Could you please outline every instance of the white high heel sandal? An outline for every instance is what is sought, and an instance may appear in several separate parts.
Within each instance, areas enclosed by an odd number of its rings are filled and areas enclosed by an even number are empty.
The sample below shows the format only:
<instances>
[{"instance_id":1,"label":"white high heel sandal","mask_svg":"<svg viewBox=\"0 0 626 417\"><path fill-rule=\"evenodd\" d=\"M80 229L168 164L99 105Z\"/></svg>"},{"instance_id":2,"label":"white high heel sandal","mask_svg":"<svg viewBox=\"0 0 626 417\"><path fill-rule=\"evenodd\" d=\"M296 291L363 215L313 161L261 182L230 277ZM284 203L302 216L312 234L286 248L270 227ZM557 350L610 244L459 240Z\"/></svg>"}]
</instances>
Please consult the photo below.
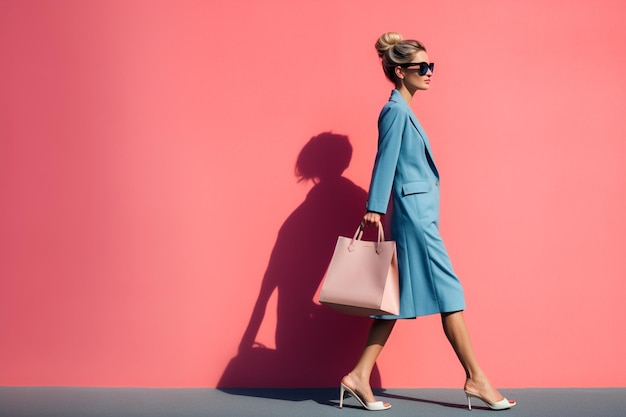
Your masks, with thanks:
<instances>
[{"instance_id":1,"label":"white high heel sandal","mask_svg":"<svg viewBox=\"0 0 626 417\"><path fill-rule=\"evenodd\" d=\"M490 409L495 410L503 410L508 409L516 405L515 401L504 398L498 402L492 403L481 397L480 395L465 391L467 397L468 403L468 408L471 412L471 397L478 398L487 405Z\"/></svg>"},{"instance_id":2,"label":"white high heel sandal","mask_svg":"<svg viewBox=\"0 0 626 417\"><path fill-rule=\"evenodd\" d=\"M343 408L343 400L345 392L346 392L355 398L366 410L371 411L379 411L386 410L391 408L391 404L384 405L386 404L382 401L370 402L366 402L350 388L341 382L340 389L340 399L339 408Z\"/></svg>"}]
</instances>

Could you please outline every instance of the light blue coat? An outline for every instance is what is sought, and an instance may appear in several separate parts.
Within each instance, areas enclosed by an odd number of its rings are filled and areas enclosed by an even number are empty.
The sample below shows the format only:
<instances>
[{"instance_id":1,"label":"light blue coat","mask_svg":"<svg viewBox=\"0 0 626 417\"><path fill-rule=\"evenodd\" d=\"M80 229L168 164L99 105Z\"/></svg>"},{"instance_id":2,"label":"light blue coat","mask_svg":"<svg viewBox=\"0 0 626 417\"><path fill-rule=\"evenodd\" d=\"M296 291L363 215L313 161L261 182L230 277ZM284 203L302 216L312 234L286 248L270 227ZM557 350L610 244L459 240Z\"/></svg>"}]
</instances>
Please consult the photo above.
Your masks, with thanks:
<instances>
[{"instance_id":1,"label":"light blue coat","mask_svg":"<svg viewBox=\"0 0 626 417\"><path fill-rule=\"evenodd\" d=\"M464 293L461 284L454 271L439 232L439 206L440 200L439 175L433 159L429 141L421 125L411 109L397 90L393 90L389 102L382 108L378 123L379 136L377 153L370 186L367 207L369 211L386 214L390 199L394 207L390 210L392 239L396 240L400 278L400 316L380 316L380 318L406 318L465 309Z\"/></svg>"}]
</instances>

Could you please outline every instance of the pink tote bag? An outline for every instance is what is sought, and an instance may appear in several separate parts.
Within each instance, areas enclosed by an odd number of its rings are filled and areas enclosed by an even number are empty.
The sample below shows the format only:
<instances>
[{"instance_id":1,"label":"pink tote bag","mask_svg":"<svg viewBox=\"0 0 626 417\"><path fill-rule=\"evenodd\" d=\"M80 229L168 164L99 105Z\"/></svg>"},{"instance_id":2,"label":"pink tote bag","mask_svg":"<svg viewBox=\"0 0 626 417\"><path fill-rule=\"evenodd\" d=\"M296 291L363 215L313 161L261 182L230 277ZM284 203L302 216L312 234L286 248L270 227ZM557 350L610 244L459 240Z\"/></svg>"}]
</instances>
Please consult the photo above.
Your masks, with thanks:
<instances>
[{"instance_id":1,"label":"pink tote bag","mask_svg":"<svg viewBox=\"0 0 626 417\"><path fill-rule=\"evenodd\" d=\"M362 224L352 238L339 236L334 253L327 271L321 291L319 301L323 304L345 314L362 316L377 315L399 315L399 288L398 267L395 241L385 241L383 228L379 221L378 226L378 240L374 242L361 240L363 229Z\"/></svg>"}]
</instances>

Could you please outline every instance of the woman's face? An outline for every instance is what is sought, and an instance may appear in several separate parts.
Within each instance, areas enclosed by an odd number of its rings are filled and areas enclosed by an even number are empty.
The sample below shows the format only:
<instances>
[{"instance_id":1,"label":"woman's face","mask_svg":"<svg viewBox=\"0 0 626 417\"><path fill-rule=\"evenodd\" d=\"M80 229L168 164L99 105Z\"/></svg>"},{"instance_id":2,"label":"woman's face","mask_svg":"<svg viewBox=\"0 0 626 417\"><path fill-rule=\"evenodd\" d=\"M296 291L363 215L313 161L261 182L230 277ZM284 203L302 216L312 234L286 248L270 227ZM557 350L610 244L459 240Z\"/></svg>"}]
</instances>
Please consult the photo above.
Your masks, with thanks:
<instances>
[{"instance_id":1,"label":"woman's face","mask_svg":"<svg viewBox=\"0 0 626 417\"><path fill-rule=\"evenodd\" d=\"M400 68L403 82L408 89L412 91L429 89L430 85L430 79L433 73L429 68L425 75L419 75L419 65L415 65L407 68ZM414 56L412 63L424 63L429 64L430 62L426 52L419 50Z\"/></svg>"}]
</instances>

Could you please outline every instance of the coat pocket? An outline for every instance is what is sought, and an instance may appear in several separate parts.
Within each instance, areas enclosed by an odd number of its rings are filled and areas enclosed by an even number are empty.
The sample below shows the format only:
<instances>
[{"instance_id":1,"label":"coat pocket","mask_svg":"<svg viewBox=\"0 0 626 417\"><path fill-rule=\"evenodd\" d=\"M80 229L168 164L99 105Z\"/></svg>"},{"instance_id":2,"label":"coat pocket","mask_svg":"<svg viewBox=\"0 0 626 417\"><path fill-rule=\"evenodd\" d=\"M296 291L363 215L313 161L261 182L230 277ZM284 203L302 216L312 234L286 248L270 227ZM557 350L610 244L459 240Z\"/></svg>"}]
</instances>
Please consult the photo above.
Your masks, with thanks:
<instances>
[{"instance_id":1,"label":"coat pocket","mask_svg":"<svg viewBox=\"0 0 626 417\"><path fill-rule=\"evenodd\" d=\"M412 182L406 183L402 185L402 190L403 196L405 196L413 194L426 193L431 190L431 186L430 182L426 181L416 181Z\"/></svg>"}]
</instances>

